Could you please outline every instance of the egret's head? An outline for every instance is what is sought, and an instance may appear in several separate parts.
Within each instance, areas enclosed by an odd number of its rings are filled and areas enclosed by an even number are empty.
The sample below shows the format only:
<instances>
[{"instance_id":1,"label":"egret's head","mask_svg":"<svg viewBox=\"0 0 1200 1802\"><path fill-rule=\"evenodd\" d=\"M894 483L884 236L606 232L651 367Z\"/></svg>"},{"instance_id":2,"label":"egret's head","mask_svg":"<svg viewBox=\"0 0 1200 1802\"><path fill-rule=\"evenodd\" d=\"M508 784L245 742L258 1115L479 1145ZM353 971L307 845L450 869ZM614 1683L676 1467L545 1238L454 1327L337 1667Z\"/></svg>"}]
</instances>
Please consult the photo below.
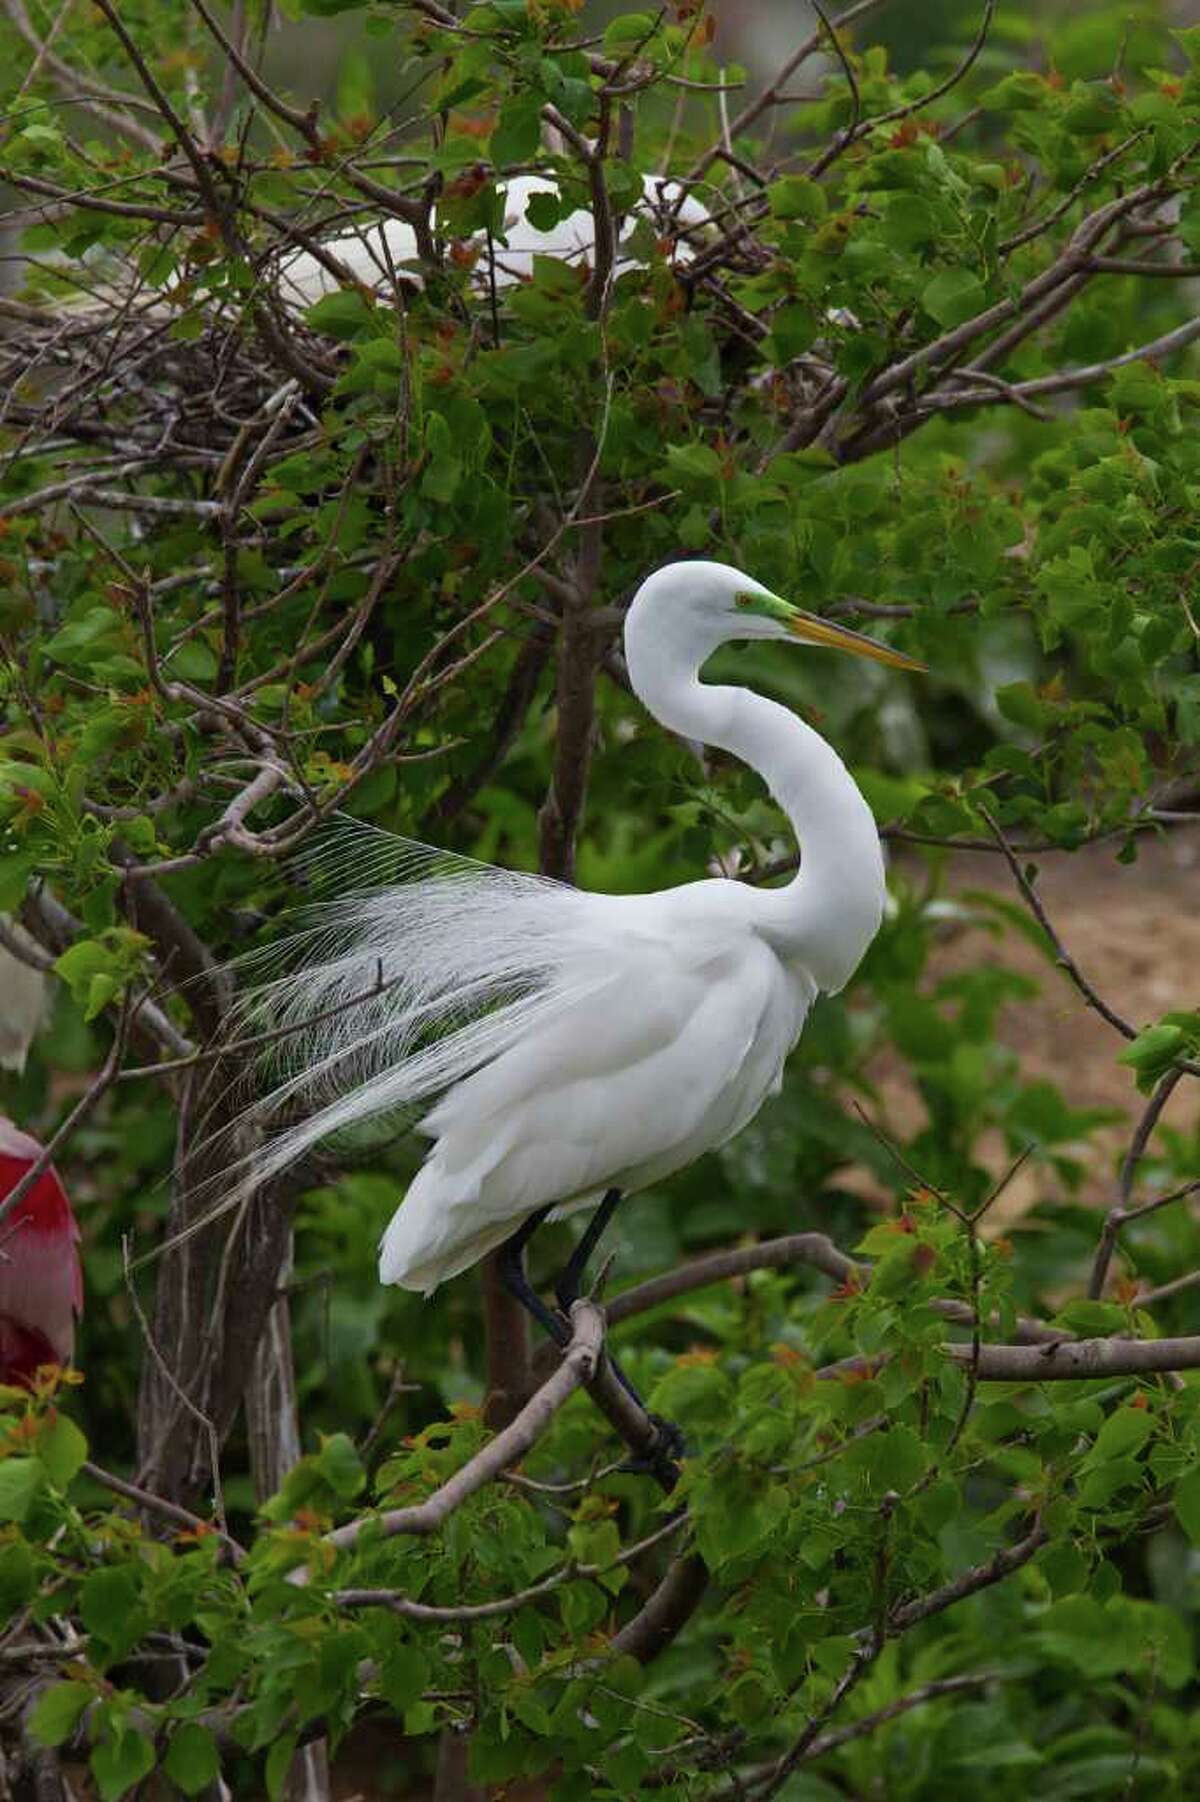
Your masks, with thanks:
<instances>
[{"instance_id":1,"label":"egret's head","mask_svg":"<svg viewBox=\"0 0 1200 1802\"><path fill-rule=\"evenodd\" d=\"M733 640L774 639L839 649L901 669L920 670L925 666L891 647L796 607L734 567L708 560L668 564L648 578L635 595L626 624L626 653L642 662L651 646L696 668L721 644Z\"/></svg>"}]
</instances>

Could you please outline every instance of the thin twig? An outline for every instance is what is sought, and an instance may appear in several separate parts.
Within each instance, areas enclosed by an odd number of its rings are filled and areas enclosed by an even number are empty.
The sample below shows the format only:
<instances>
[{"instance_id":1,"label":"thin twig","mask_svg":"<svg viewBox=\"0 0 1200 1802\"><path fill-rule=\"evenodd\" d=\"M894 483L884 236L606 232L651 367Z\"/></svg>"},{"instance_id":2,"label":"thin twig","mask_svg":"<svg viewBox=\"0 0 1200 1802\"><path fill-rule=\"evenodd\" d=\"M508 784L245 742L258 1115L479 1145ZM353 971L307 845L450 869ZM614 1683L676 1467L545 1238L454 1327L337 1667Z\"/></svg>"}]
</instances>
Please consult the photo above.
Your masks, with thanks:
<instances>
[{"instance_id":1,"label":"thin twig","mask_svg":"<svg viewBox=\"0 0 1200 1802\"><path fill-rule=\"evenodd\" d=\"M148 1511L156 1513L198 1536L214 1533L233 1562L240 1563L247 1557L246 1549L225 1529L160 1496L128 1480L106 1470L86 1459L80 1468L81 1473L99 1485Z\"/></svg>"},{"instance_id":2,"label":"thin twig","mask_svg":"<svg viewBox=\"0 0 1200 1802\"><path fill-rule=\"evenodd\" d=\"M680 1511L664 1525L602 1564L568 1562L539 1581L515 1593L485 1603L439 1606L422 1603L395 1589L342 1589L331 1592L330 1600L337 1606L349 1610L379 1607L409 1619L445 1624L496 1618L512 1612L572 1581L601 1579L615 1569L628 1565L679 1532L687 1523L687 1515Z\"/></svg>"},{"instance_id":3,"label":"thin twig","mask_svg":"<svg viewBox=\"0 0 1200 1802\"><path fill-rule=\"evenodd\" d=\"M977 810L990 830L1028 907L1048 940L1058 967L1063 970L1088 1005L1127 1040L1137 1037L1137 1029L1106 1003L1083 974L1051 923L1033 882L1025 872L1001 828L987 809L978 805Z\"/></svg>"},{"instance_id":4,"label":"thin twig","mask_svg":"<svg viewBox=\"0 0 1200 1802\"><path fill-rule=\"evenodd\" d=\"M0 1224L18 1208L51 1165L57 1152L69 1141L78 1128L91 1114L118 1074L124 1055L135 1004L126 990L116 1025L110 1050L102 1067L78 1101L24 1174L0 1202Z\"/></svg>"}]
</instances>

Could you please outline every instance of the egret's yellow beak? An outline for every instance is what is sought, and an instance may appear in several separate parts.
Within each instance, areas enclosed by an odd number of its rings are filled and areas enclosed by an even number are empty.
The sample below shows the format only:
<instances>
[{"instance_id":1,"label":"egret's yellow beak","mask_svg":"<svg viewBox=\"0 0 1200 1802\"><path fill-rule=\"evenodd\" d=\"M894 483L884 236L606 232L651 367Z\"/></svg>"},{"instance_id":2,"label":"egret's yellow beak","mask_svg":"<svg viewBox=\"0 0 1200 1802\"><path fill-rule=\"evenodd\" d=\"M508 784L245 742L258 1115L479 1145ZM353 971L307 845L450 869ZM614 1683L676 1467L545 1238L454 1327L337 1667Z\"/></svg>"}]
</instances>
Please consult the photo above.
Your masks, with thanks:
<instances>
[{"instance_id":1,"label":"egret's yellow beak","mask_svg":"<svg viewBox=\"0 0 1200 1802\"><path fill-rule=\"evenodd\" d=\"M793 609L793 616L787 623L789 632L803 641L832 647L875 660L890 666L911 671L924 672L927 666L906 654L857 632L797 609Z\"/></svg>"},{"instance_id":2,"label":"egret's yellow beak","mask_svg":"<svg viewBox=\"0 0 1200 1802\"><path fill-rule=\"evenodd\" d=\"M809 613L766 591L747 591L736 596L739 608L779 620L791 634L802 641L841 650L872 659L892 667L924 673L927 666L901 652L850 629Z\"/></svg>"}]
</instances>

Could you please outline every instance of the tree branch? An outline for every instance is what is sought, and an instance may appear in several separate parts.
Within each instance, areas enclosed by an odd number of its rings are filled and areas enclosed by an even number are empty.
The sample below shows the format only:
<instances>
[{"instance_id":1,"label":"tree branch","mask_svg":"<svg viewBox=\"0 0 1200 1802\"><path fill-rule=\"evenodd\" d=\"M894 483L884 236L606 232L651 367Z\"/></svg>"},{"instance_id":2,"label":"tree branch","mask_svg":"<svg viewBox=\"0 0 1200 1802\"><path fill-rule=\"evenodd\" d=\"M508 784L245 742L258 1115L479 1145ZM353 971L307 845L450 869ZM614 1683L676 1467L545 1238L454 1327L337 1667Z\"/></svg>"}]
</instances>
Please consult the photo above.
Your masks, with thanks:
<instances>
[{"instance_id":1,"label":"tree branch","mask_svg":"<svg viewBox=\"0 0 1200 1802\"><path fill-rule=\"evenodd\" d=\"M1105 1339L1065 1340L1057 1344L983 1344L978 1351L978 1376L981 1381L1030 1382L1133 1376L1200 1368L1200 1336L1150 1340ZM943 1350L959 1364L971 1364L972 1346L946 1345Z\"/></svg>"},{"instance_id":2,"label":"tree branch","mask_svg":"<svg viewBox=\"0 0 1200 1802\"><path fill-rule=\"evenodd\" d=\"M754 1245L717 1253L692 1261L676 1270L623 1291L605 1304L609 1328L686 1293L759 1269L784 1267L799 1262L807 1262L838 1283L858 1283L865 1275L865 1268L840 1251L825 1234L803 1232Z\"/></svg>"},{"instance_id":3,"label":"tree branch","mask_svg":"<svg viewBox=\"0 0 1200 1802\"><path fill-rule=\"evenodd\" d=\"M385 1538L401 1534L427 1535L437 1530L456 1508L525 1455L549 1428L556 1413L576 1390L594 1380L603 1349L604 1313L590 1301L578 1300L571 1309L573 1335L558 1368L518 1413L514 1420L425 1501L414 1506L361 1517L325 1535L326 1542L338 1550L351 1549L369 1527Z\"/></svg>"}]
</instances>

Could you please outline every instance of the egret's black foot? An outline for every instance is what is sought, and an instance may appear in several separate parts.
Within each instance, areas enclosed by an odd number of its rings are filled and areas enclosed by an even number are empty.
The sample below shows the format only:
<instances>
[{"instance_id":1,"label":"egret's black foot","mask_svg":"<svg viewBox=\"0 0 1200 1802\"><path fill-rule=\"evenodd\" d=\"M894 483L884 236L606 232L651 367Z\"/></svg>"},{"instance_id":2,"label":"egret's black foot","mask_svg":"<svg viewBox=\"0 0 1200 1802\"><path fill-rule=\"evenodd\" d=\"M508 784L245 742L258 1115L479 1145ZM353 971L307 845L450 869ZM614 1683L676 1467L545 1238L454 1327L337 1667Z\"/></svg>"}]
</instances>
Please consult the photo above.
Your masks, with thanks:
<instances>
[{"instance_id":1,"label":"egret's black foot","mask_svg":"<svg viewBox=\"0 0 1200 1802\"><path fill-rule=\"evenodd\" d=\"M655 1450L660 1450L674 1460L682 1459L686 1455L687 1443L683 1430L678 1423L657 1414L650 1413L649 1418L659 1434Z\"/></svg>"},{"instance_id":2,"label":"egret's black foot","mask_svg":"<svg viewBox=\"0 0 1200 1802\"><path fill-rule=\"evenodd\" d=\"M686 1441L678 1424L655 1414L647 1415L655 1429L655 1438L644 1451L622 1462L617 1468L621 1474L653 1475L669 1489L673 1488L680 1474L679 1464L686 1452Z\"/></svg>"}]
</instances>

